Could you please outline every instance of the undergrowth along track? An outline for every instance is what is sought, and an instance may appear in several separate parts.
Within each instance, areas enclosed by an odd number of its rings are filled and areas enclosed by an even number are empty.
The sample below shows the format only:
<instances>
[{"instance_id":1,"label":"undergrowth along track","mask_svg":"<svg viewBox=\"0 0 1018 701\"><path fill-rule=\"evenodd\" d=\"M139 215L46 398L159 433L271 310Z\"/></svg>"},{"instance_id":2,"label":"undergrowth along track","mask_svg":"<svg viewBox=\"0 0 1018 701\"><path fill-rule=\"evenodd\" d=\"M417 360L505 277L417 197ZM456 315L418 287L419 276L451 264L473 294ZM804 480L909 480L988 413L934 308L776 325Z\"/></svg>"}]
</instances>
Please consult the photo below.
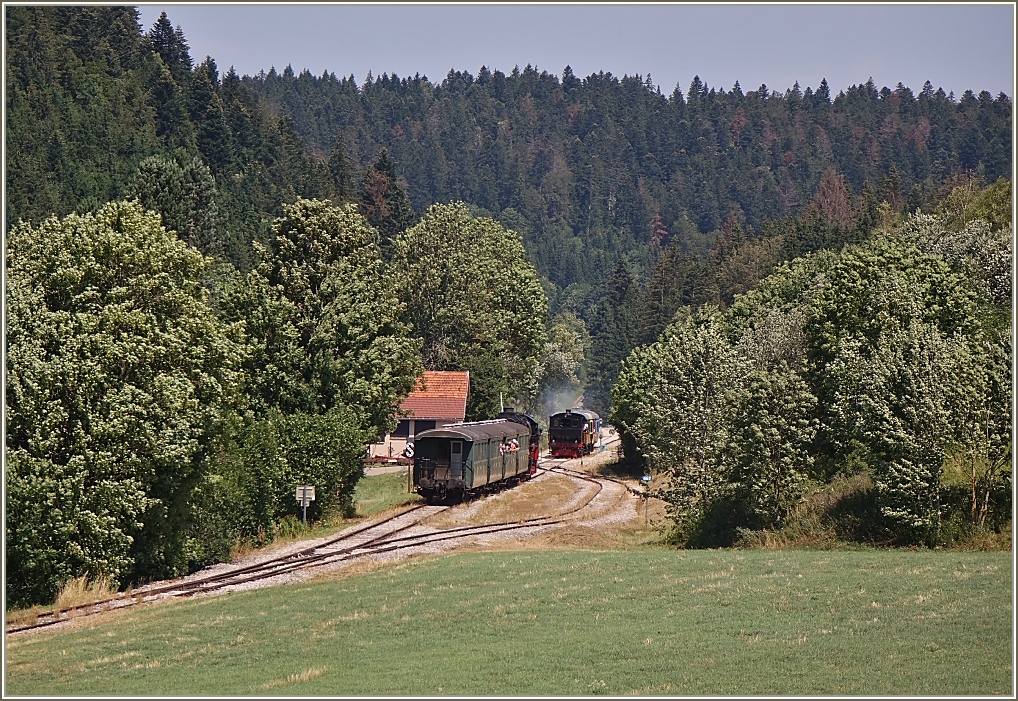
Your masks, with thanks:
<instances>
[{"instance_id":1,"label":"undergrowth along track","mask_svg":"<svg viewBox=\"0 0 1018 701\"><path fill-rule=\"evenodd\" d=\"M345 530L336 536L315 545L249 565L210 575L181 579L155 585L141 587L126 594L80 605L52 609L38 613L32 623L7 625L7 634L47 627L78 617L100 613L160 599L192 596L247 582L270 578L295 570L309 567L327 560L352 553L412 527L423 520L449 508L418 505L382 520ZM410 519L404 518L412 514L416 515Z\"/></svg>"}]
</instances>

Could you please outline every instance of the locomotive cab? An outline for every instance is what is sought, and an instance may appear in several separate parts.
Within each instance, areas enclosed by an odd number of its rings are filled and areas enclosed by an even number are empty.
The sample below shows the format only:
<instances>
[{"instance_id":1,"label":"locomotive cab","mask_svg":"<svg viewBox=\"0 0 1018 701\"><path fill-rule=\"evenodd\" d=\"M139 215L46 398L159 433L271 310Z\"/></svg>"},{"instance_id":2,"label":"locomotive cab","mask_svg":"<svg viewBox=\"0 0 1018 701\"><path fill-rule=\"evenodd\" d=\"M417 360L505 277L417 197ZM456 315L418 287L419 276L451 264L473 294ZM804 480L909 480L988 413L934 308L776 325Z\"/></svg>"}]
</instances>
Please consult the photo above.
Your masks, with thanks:
<instances>
[{"instance_id":1,"label":"locomotive cab","mask_svg":"<svg viewBox=\"0 0 1018 701\"><path fill-rule=\"evenodd\" d=\"M549 417L549 449L553 457L577 458L593 452L598 441L601 424L601 418L594 412L578 408L574 408L554 414Z\"/></svg>"}]
</instances>

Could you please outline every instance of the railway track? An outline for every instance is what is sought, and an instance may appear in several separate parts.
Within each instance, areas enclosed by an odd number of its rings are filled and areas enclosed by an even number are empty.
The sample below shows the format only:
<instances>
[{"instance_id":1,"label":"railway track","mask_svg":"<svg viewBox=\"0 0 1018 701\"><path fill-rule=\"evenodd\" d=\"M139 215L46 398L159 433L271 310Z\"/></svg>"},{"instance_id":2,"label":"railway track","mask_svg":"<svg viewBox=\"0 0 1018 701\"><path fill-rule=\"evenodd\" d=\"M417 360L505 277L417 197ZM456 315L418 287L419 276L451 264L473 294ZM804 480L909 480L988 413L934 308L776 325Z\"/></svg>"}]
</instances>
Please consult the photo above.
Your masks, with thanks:
<instances>
[{"instance_id":1,"label":"railway track","mask_svg":"<svg viewBox=\"0 0 1018 701\"><path fill-rule=\"evenodd\" d=\"M52 609L38 613L33 623L7 625L7 634L48 627L76 618L162 599L194 596L258 580L269 579L355 553L411 528L425 519L449 508L419 505L379 521L349 529L320 543L255 563L204 576L189 577L138 588L125 595L121 595L82 605Z\"/></svg>"},{"instance_id":2,"label":"railway track","mask_svg":"<svg viewBox=\"0 0 1018 701\"><path fill-rule=\"evenodd\" d=\"M596 485L594 492L562 513L508 522L456 527L420 533L405 533L432 517L453 507L418 505L382 520L352 528L319 543L258 562L215 573L188 577L138 588L126 594L79 606L61 608L40 612L33 622L7 625L6 632L10 634L46 628L77 618L165 599L191 597L263 580L282 579L299 571L335 564L342 561L423 547L449 541L461 540L484 535L552 526L572 520L600 494L606 481L623 483L615 478L599 476L564 467L570 459L545 458L538 469L548 473L557 473Z\"/></svg>"}]
</instances>

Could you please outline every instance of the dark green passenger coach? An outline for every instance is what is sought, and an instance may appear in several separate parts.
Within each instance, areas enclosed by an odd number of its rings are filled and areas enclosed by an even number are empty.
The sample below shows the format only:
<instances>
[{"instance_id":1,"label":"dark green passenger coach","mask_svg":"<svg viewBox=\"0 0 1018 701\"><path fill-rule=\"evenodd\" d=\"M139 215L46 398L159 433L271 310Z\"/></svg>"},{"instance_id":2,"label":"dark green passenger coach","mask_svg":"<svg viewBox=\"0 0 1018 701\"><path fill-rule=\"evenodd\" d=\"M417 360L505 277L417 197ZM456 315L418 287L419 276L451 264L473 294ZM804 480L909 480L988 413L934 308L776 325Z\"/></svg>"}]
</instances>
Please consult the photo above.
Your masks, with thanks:
<instances>
[{"instance_id":1,"label":"dark green passenger coach","mask_svg":"<svg viewBox=\"0 0 1018 701\"><path fill-rule=\"evenodd\" d=\"M457 502L475 495L511 486L528 479L536 472L536 461L530 448L531 429L522 423L505 419L453 424L421 432L415 439L413 479L416 490L430 503Z\"/></svg>"}]
</instances>

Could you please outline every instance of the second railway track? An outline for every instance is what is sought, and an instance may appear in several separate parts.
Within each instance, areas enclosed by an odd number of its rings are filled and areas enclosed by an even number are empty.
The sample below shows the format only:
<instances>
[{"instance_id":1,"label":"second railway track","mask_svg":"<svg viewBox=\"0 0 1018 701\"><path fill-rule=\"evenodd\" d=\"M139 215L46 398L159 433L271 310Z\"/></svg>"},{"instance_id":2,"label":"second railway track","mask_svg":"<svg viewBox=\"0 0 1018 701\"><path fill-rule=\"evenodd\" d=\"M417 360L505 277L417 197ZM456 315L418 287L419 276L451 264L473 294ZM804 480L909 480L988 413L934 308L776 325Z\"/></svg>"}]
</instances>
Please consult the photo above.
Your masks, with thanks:
<instances>
[{"instance_id":1,"label":"second railway track","mask_svg":"<svg viewBox=\"0 0 1018 701\"><path fill-rule=\"evenodd\" d=\"M233 563L182 578L140 587L127 593L89 604L43 611L32 622L8 624L8 634L55 626L73 619L164 599L180 598L236 589L258 582L267 583L290 581L300 573L360 558L445 544L485 535L539 529L572 521L601 494L606 482L624 483L619 480L564 467L565 463L576 460L546 458L539 469L547 474L559 474L597 486L592 494L579 496L576 502L554 514L519 520L411 532L415 527L421 529L428 518L446 511L451 507L418 505L382 520L356 526L326 539L248 564Z\"/></svg>"}]
</instances>

